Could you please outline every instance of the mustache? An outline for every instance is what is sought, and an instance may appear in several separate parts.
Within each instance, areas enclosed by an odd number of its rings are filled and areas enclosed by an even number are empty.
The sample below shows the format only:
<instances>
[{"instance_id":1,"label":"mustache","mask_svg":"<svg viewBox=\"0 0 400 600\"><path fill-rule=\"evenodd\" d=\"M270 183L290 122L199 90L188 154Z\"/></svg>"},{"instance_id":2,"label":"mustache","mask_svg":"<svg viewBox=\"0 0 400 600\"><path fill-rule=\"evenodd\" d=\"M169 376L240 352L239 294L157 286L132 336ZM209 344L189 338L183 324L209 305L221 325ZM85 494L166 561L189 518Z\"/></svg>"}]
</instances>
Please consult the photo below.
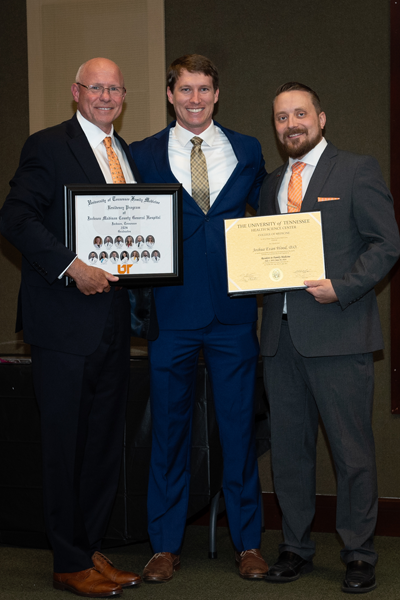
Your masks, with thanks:
<instances>
[{"instance_id":1,"label":"mustache","mask_svg":"<svg viewBox=\"0 0 400 600\"><path fill-rule=\"evenodd\" d=\"M286 140L288 139L290 135L300 134L303 133L307 134L308 133L308 129L305 127L297 127L290 130L286 131L284 135L284 139Z\"/></svg>"}]
</instances>

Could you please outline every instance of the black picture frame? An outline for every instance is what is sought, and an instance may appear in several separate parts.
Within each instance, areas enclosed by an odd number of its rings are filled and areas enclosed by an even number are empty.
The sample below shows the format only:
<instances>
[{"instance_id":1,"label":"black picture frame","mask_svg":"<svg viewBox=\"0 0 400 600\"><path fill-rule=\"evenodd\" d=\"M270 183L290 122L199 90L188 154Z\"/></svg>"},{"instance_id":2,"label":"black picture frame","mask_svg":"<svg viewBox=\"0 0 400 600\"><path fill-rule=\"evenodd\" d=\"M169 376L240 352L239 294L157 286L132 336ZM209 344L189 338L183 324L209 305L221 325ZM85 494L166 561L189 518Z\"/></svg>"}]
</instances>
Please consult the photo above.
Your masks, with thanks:
<instances>
[{"instance_id":1,"label":"black picture frame","mask_svg":"<svg viewBox=\"0 0 400 600\"><path fill-rule=\"evenodd\" d=\"M88 265L99 267L119 277L119 281L114 284L130 287L147 286L182 285L183 279L182 184L69 184L64 186L65 218L65 245ZM76 285L72 278L66 277L66 286Z\"/></svg>"}]
</instances>

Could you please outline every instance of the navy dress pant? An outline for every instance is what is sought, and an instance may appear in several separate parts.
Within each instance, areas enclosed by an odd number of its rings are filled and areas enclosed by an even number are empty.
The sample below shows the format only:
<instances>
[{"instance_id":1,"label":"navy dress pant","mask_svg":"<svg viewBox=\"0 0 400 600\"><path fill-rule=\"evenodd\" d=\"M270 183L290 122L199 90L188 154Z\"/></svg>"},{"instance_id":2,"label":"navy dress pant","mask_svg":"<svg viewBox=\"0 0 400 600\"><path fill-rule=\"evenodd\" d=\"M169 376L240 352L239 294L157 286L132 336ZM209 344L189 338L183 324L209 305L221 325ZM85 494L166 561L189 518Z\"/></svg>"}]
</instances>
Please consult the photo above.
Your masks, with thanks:
<instances>
[{"instance_id":1,"label":"navy dress pant","mask_svg":"<svg viewBox=\"0 0 400 600\"><path fill-rule=\"evenodd\" d=\"M149 343L149 351L151 375L152 449L148 496L148 528L153 551L180 554L185 525L188 505L190 481L190 462L192 419L198 356L202 348L212 387L216 414L223 454L223 489L232 539L237 551L260 547L261 523L260 493L254 429L254 390L259 349L255 323L235 325L223 325L215 318L207 327L195 330L181 331L161 330L157 340Z\"/></svg>"}]
</instances>

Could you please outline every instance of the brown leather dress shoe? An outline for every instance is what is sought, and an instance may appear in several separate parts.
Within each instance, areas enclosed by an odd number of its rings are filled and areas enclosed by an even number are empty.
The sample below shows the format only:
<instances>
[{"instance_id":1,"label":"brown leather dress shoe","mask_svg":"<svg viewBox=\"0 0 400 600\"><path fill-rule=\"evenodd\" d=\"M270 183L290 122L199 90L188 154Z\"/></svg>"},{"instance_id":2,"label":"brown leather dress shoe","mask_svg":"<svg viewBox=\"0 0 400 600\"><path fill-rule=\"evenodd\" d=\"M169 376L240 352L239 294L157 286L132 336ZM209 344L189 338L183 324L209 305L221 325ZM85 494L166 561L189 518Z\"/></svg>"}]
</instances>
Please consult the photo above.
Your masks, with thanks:
<instances>
[{"instance_id":1,"label":"brown leather dress shoe","mask_svg":"<svg viewBox=\"0 0 400 600\"><path fill-rule=\"evenodd\" d=\"M128 572L117 569L109 559L98 551L93 554L92 559L93 563L97 571L101 573L105 578L119 585L123 588L139 585L141 582L140 576L132 572Z\"/></svg>"},{"instance_id":2,"label":"brown leather dress shoe","mask_svg":"<svg viewBox=\"0 0 400 600\"><path fill-rule=\"evenodd\" d=\"M263 558L259 549L252 549L241 552L242 553L235 552L235 557L236 563L239 568L239 573L242 578L249 579L264 579L268 571L268 566Z\"/></svg>"},{"instance_id":3,"label":"brown leather dress shoe","mask_svg":"<svg viewBox=\"0 0 400 600\"><path fill-rule=\"evenodd\" d=\"M148 582L158 583L170 581L173 576L173 572L179 570L180 566L180 556L167 552L161 552L154 555L146 565L143 572L143 581Z\"/></svg>"},{"instance_id":4,"label":"brown leather dress shoe","mask_svg":"<svg viewBox=\"0 0 400 600\"><path fill-rule=\"evenodd\" d=\"M123 593L121 586L110 581L103 576L94 568L90 568L82 571L70 573L53 573L53 588L64 591L67 590L80 596L92 598L104 598L118 595Z\"/></svg>"}]
</instances>

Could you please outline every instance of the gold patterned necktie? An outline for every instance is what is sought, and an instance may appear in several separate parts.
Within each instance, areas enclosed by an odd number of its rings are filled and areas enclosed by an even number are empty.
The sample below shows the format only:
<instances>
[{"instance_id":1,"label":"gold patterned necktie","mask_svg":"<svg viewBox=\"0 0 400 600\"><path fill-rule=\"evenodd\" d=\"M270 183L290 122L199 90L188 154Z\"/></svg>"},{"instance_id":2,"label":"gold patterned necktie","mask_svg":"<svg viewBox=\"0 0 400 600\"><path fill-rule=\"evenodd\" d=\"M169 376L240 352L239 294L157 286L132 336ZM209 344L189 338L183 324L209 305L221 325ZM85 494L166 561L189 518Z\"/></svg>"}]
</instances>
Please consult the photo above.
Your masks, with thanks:
<instances>
[{"instance_id":1,"label":"gold patterned necktie","mask_svg":"<svg viewBox=\"0 0 400 600\"><path fill-rule=\"evenodd\" d=\"M118 158L115 152L112 147L112 141L111 137L106 137L103 141L106 148L107 155L109 163L112 179L114 184L117 183L126 183L126 181Z\"/></svg>"},{"instance_id":2,"label":"gold patterned necktie","mask_svg":"<svg viewBox=\"0 0 400 600\"><path fill-rule=\"evenodd\" d=\"M210 200L208 174L206 160L203 152L201 148L201 145L203 141L200 137L195 136L190 140L193 145L191 152L191 174L192 196L198 205L204 213L207 213L210 207Z\"/></svg>"},{"instance_id":3,"label":"gold patterned necktie","mask_svg":"<svg viewBox=\"0 0 400 600\"><path fill-rule=\"evenodd\" d=\"M288 212L300 212L302 203L302 176L301 174L307 163L299 162L295 162L292 166L292 174L289 182L288 189Z\"/></svg>"}]
</instances>

